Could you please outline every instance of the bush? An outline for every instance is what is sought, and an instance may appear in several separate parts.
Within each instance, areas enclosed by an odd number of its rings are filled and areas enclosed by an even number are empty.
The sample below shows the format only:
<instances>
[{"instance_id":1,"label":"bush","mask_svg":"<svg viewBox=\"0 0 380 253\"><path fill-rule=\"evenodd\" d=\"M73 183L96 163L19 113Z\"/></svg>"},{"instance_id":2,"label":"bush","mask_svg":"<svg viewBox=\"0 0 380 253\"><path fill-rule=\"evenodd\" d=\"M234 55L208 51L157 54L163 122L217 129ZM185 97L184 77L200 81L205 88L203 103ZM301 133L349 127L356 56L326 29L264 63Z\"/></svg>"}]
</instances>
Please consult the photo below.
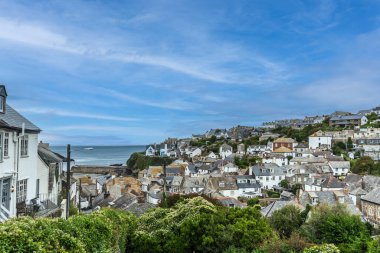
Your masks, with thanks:
<instances>
[{"instance_id":1,"label":"bush","mask_svg":"<svg viewBox=\"0 0 380 253\"><path fill-rule=\"evenodd\" d=\"M304 253L340 253L339 249L333 244L322 244L324 245L314 246L310 248L305 250Z\"/></svg>"},{"instance_id":2,"label":"bush","mask_svg":"<svg viewBox=\"0 0 380 253\"><path fill-rule=\"evenodd\" d=\"M0 252L74 252L78 253L87 252L113 252L118 251L125 252L127 243L127 235L131 230L135 219L133 215L119 211L106 209L89 215L77 215L72 217L68 220L43 218L33 219L29 217L19 218L10 220L0 226Z\"/></svg>"}]
</instances>

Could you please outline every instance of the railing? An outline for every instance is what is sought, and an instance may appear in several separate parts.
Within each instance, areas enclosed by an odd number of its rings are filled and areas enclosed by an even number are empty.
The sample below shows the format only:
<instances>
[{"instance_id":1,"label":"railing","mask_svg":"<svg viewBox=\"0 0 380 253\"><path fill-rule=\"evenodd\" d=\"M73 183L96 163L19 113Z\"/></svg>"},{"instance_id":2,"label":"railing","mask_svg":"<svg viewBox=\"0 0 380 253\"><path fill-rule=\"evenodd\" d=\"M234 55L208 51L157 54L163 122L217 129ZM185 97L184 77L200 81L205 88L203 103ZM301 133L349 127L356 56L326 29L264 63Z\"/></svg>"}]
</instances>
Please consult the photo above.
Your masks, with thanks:
<instances>
[{"instance_id":1,"label":"railing","mask_svg":"<svg viewBox=\"0 0 380 253\"><path fill-rule=\"evenodd\" d=\"M9 210L2 205L0 203L0 222L3 222L7 220L11 215L9 211Z\"/></svg>"}]
</instances>

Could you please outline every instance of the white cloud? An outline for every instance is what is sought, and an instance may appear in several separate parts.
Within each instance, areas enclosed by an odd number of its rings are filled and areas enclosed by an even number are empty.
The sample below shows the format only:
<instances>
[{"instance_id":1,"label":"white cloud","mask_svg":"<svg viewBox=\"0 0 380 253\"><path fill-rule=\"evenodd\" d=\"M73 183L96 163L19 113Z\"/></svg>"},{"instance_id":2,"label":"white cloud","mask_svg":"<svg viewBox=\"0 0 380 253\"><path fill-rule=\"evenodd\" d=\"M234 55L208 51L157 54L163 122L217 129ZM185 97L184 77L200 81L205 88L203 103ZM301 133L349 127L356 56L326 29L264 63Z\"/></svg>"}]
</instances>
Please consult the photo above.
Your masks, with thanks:
<instances>
[{"instance_id":1,"label":"white cloud","mask_svg":"<svg viewBox=\"0 0 380 253\"><path fill-rule=\"evenodd\" d=\"M95 119L104 120L119 121L123 121L127 122L132 121L137 121L140 119L134 118L122 117L118 116L114 116L99 114L88 113L84 113L72 111L68 111L59 109L49 108L35 107L31 107L33 108L18 108L18 111L27 113L52 115L70 117L80 118Z\"/></svg>"}]
</instances>

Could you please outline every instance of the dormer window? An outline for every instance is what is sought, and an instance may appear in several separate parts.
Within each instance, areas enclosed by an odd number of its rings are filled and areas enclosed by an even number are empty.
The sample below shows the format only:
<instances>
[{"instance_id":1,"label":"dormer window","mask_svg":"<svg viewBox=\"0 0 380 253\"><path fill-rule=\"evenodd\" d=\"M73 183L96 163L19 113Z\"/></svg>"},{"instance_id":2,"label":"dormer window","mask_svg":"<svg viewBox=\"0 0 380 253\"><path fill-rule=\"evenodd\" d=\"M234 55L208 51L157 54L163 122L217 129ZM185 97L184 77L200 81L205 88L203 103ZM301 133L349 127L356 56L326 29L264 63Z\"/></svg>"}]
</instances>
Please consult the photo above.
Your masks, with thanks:
<instances>
[{"instance_id":1,"label":"dormer window","mask_svg":"<svg viewBox=\"0 0 380 253\"><path fill-rule=\"evenodd\" d=\"M7 95L6 90L4 85L0 85L0 113L5 113L6 101L6 99Z\"/></svg>"}]
</instances>

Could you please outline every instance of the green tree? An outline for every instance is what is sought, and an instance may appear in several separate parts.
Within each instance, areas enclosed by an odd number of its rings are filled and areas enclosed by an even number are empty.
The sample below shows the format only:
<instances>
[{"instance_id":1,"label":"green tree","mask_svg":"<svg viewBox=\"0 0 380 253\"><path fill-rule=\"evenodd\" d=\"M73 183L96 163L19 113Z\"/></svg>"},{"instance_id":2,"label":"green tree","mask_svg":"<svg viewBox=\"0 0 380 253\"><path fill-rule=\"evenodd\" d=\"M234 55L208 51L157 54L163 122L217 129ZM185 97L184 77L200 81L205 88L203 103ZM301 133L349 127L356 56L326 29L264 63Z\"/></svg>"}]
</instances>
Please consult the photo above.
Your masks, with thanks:
<instances>
[{"instance_id":1,"label":"green tree","mask_svg":"<svg viewBox=\"0 0 380 253\"><path fill-rule=\"evenodd\" d=\"M247 201L247 205L252 207L258 204L259 204L259 198L257 197L253 198L251 198Z\"/></svg>"},{"instance_id":2,"label":"green tree","mask_svg":"<svg viewBox=\"0 0 380 253\"><path fill-rule=\"evenodd\" d=\"M273 228L277 231L281 238L289 238L293 232L300 228L300 227L303 223L303 219L301 216L299 208L298 208L293 205L289 205L279 210L276 210L269 219L269 222L272 227Z\"/></svg>"},{"instance_id":3,"label":"green tree","mask_svg":"<svg viewBox=\"0 0 380 253\"><path fill-rule=\"evenodd\" d=\"M339 205L335 206L321 205L312 210L310 219L301 227L301 234L303 235L312 242L319 244L326 243L331 243L338 246L341 245L340 249L344 248L358 240L366 242L370 240L369 232L365 224L361 220L359 216L351 215L344 205Z\"/></svg>"},{"instance_id":4,"label":"green tree","mask_svg":"<svg viewBox=\"0 0 380 253\"><path fill-rule=\"evenodd\" d=\"M352 169L352 172L358 174L363 174L367 173L370 174L372 173L374 168L375 168L375 164L372 158L367 156L366 156L359 158L355 163L355 164Z\"/></svg>"},{"instance_id":5,"label":"green tree","mask_svg":"<svg viewBox=\"0 0 380 253\"><path fill-rule=\"evenodd\" d=\"M284 188L287 189L289 188L289 181L285 179L281 181L280 181L279 185Z\"/></svg>"}]
</instances>

